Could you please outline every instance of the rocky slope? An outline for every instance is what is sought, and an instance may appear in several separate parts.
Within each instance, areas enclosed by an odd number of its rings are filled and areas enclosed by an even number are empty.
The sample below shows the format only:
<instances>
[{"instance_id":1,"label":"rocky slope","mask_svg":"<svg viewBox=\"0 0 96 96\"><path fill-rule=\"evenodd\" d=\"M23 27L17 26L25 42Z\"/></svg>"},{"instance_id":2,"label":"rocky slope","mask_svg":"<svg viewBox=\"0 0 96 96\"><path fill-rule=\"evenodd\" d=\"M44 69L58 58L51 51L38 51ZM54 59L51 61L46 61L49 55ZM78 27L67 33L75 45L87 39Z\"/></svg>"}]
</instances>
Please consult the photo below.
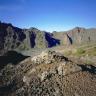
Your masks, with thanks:
<instances>
[{"instance_id":1,"label":"rocky slope","mask_svg":"<svg viewBox=\"0 0 96 96\"><path fill-rule=\"evenodd\" d=\"M0 21L0 52L3 52L1 54L7 51L7 50L11 50L18 47L23 41L26 37L26 36L23 31L22 29L15 27L10 24L2 23Z\"/></svg>"},{"instance_id":2,"label":"rocky slope","mask_svg":"<svg viewBox=\"0 0 96 96\"><path fill-rule=\"evenodd\" d=\"M91 29L93 28L89 29L88 29L77 27L73 29L65 32L53 32L55 38L59 39L61 41L61 45L68 45L73 44L77 45L89 43L95 43L96 41L95 36L96 38L96 29L95 28Z\"/></svg>"},{"instance_id":3,"label":"rocky slope","mask_svg":"<svg viewBox=\"0 0 96 96\"><path fill-rule=\"evenodd\" d=\"M5 52L9 50L17 49L20 50L28 50L32 48L48 48L60 45L61 46L65 46L82 44L89 43L95 43L96 41L96 29L89 29L81 28L77 27L71 30L64 32L56 32L50 33L43 31L41 31L35 28L25 29L23 29L15 27L11 24L4 23L0 22L0 53L1 55Z\"/></svg>"},{"instance_id":4,"label":"rocky slope","mask_svg":"<svg viewBox=\"0 0 96 96\"><path fill-rule=\"evenodd\" d=\"M60 40L53 38L52 34L47 32L41 31L35 28L25 29L21 29L13 26L13 25L5 23L1 23L0 21L0 52L3 53L9 50L15 49L18 48L20 50L27 50L31 48L46 48L55 46L60 44Z\"/></svg>"},{"instance_id":5,"label":"rocky slope","mask_svg":"<svg viewBox=\"0 0 96 96\"><path fill-rule=\"evenodd\" d=\"M50 51L46 50L47 51L44 51L40 54L36 56L32 57L24 58L21 60L16 64L13 63L15 62L8 62L8 64L1 69L0 70L0 96L95 96L96 94L96 69L95 65L86 65L78 63L76 63L63 55L54 51ZM7 55L9 54L7 53L6 53ZM20 54L19 55L22 57Z\"/></svg>"}]
</instances>

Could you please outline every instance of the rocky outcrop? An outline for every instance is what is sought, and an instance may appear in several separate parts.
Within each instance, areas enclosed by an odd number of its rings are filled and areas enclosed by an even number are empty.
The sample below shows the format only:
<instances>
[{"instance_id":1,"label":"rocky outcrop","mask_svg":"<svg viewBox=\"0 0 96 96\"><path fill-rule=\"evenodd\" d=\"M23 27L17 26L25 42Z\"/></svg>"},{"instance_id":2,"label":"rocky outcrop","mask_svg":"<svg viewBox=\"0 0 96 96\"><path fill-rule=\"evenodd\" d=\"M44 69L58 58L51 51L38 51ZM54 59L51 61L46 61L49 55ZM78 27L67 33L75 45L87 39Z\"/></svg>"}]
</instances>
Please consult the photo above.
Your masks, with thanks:
<instances>
[{"instance_id":1,"label":"rocky outcrop","mask_svg":"<svg viewBox=\"0 0 96 96\"><path fill-rule=\"evenodd\" d=\"M71 37L66 33L68 32L53 32L54 39L55 38L60 40L60 44L61 46L64 45L69 45L67 46L72 45L72 42L73 44Z\"/></svg>"},{"instance_id":2,"label":"rocky outcrop","mask_svg":"<svg viewBox=\"0 0 96 96\"><path fill-rule=\"evenodd\" d=\"M53 34L55 37L56 38L60 40L61 41L61 45L73 45L71 44L75 45L73 44L77 45L89 43L95 43L96 41L95 36L96 38L96 29L87 29L79 27L77 27L73 29L68 31L62 32L53 32Z\"/></svg>"},{"instance_id":3,"label":"rocky outcrop","mask_svg":"<svg viewBox=\"0 0 96 96\"><path fill-rule=\"evenodd\" d=\"M36 56L35 56L30 60L33 62L39 64L43 63L48 64L55 62L65 61L69 61L67 60L69 59L60 54L55 52L56 51L43 51L40 55Z\"/></svg>"},{"instance_id":4,"label":"rocky outcrop","mask_svg":"<svg viewBox=\"0 0 96 96\"><path fill-rule=\"evenodd\" d=\"M14 49L18 47L26 37L22 30L22 29L15 27L10 24L4 23L0 23L0 52L1 54L0 55L6 52L6 51Z\"/></svg>"},{"instance_id":5,"label":"rocky outcrop","mask_svg":"<svg viewBox=\"0 0 96 96\"><path fill-rule=\"evenodd\" d=\"M91 96L89 95L88 94L92 94L90 95L95 96L96 91L93 92L90 88L92 83L93 84L92 89L94 86L94 91L96 88L94 85L95 85L96 78L92 75L94 75L96 71L96 66L88 65L89 66L77 64L73 62L63 55L53 51L44 51L39 55L34 57L30 57L22 61L15 65L11 63L12 64L8 64L1 70L0 71L0 95L3 96L62 96L66 95L71 96L75 94L79 94L82 96L84 95L87 96ZM81 88L79 91L82 93L78 93L78 90L76 89ZM86 91L82 89L82 88L86 87ZM88 88L88 90L90 89L91 91L87 91ZM88 87L86 86L90 85L90 87ZM89 73L91 72L91 76ZM80 91L81 89L82 91L82 92ZM91 71L92 70L93 70L95 71ZM83 77L83 82L82 80ZM82 94L83 91L83 95ZM85 95L86 93L87 95Z\"/></svg>"}]
</instances>

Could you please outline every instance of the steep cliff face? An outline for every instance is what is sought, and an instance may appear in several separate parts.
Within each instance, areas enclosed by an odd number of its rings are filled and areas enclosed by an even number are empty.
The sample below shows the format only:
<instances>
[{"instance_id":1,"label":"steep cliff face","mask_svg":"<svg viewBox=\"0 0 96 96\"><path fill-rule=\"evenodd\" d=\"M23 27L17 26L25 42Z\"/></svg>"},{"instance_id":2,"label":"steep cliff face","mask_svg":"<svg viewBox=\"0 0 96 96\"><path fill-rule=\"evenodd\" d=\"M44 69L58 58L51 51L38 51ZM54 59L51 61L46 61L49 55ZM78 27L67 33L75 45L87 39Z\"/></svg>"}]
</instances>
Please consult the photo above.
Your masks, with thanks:
<instances>
[{"instance_id":1,"label":"steep cliff face","mask_svg":"<svg viewBox=\"0 0 96 96\"><path fill-rule=\"evenodd\" d=\"M52 34L44 31L41 31L35 28L30 28L30 29L28 29L25 32L27 37L26 38L28 42L30 42L30 44L29 44L31 48L48 48L48 47L52 47L60 44L60 40L59 40L53 37ZM28 39L28 38L30 38ZM29 40L29 39L31 39Z\"/></svg>"},{"instance_id":2,"label":"steep cliff face","mask_svg":"<svg viewBox=\"0 0 96 96\"><path fill-rule=\"evenodd\" d=\"M72 43L72 41L69 35L65 32L53 32L54 39L55 38L56 38L60 40L60 44L61 46L64 45L71 45Z\"/></svg>"},{"instance_id":3,"label":"steep cliff face","mask_svg":"<svg viewBox=\"0 0 96 96\"><path fill-rule=\"evenodd\" d=\"M39 29L34 28L26 29L22 29L15 27L11 24L3 23L0 22L0 51L2 54L7 51L10 50L16 49L23 50L28 50L32 48L43 48L52 47L60 44L60 40L54 38L51 33L46 32L38 30Z\"/></svg>"},{"instance_id":4,"label":"steep cliff face","mask_svg":"<svg viewBox=\"0 0 96 96\"><path fill-rule=\"evenodd\" d=\"M65 32L53 32L55 38L57 38L61 41L61 45L66 45L77 44L75 45L82 44L91 43L95 43L96 41L96 29L95 28L93 29L88 29L77 27L73 29Z\"/></svg>"},{"instance_id":5,"label":"steep cliff face","mask_svg":"<svg viewBox=\"0 0 96 96\"><path fill-rule=\"evenodd\" d=\"M6 51L11 50L19 46L26 37L26 35L24 34L22 29L15 27L10 24L4 23L0 23L0 50L1 50L3 50L3 51L2 51L1 52L2 55L2 53L4 51Z\"/></svg>"},{"instance_id":6,"label":"steep cliff face","mask_svg":"<svg viewBox=\"0 0 96 96\"><path fill-rule=\"evenodd\" d=\"M11 24L3 23L0 22L0 54L1 54L9 50L12 50L18 48L16 49L23 50L28 50L32 48L48 48L53 47L58 45L63 46L68 46L74 44L72 45L76 44L74 45L89 43L95 43L96 41L96 29L88 29L77 27L71 30L64 32L56 32L50 33L43 31L41 31L37 29L32 27L33 28L27 29L22 29L15 27Z\"/></svg>"},{"instance_id":7,"label":"steep cliff face","mask_svg":"<svg viewBox=\"0 0 96 96\"><path fill-rule=\"evenodd\" d=\"M80 44L91 43L95 43L96 41L96 29L88 29L76 27L77 28L75 28L68 32L68 34L71 38L73 42L73 44Z\"/></svg>"},{"instance_id":8,"label":"steep cliff face","mask_svg":"<svg viewBox=\"0 0 96 96\"><path fill-rule=\"evenodd\" d=\"M31 42L31 47L34 48L46 48L48 46L47 43L46 39L45 38L45 32L43 32L35 28L30 28L32 29L26 30L30 32L30 42L31 40L30 44Z\"/></svg>"}]
</instances>

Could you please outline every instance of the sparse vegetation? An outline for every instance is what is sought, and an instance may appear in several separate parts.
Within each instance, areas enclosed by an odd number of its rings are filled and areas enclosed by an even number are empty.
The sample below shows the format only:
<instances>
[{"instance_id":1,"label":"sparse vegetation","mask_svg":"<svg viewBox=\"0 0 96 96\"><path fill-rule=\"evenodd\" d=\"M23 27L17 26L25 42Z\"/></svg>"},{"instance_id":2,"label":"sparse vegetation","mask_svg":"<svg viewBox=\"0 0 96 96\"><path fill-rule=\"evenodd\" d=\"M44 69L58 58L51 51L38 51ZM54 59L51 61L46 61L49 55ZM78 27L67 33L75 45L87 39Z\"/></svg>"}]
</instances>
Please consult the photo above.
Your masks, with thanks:
<instances>
[{"instance_id":1,"label":"sparse vegetation","mask_svg":"<svg viewBox=\"0 0 96 96\"><path fill-rule=\"evenodd\" d=\"M29 48L27 44L25 43L21 43L23 44L20 44L19 48L18 46L19 50L23 51L21 50L29 50Z\"/></svg>"},{"instance_id":2,"label":"sparse vegetation","mask_svg":"<svg viewBox=\"0 0 96 96\"><path fill-rule=\"evenodd\" d=\"M85 64L91 65L92 63L93 65L93 62L89 60L86 60Z\"/></svg>"},{"instance_id":3,"label":"sparse vegetation","mask_svg":"<svg viewBox=\"0 0 96 96\"><path fill-rule=\"evenodd\" d=\"M71 49L70 51L66 51L65 50L64 55L68 56L73 54Z\"/></svg>"},{"instance_id":4,"label":"sparse vegetation","mask_svg":"<svg viewBox=\"0 0 96 96\"><path fill-rule=\"evenodd\" d=\"M77 56L82 55L85 53L85 50L80 48L79 47L76 51L75 55L79 55Z\"/></svg>"}]
</instances>

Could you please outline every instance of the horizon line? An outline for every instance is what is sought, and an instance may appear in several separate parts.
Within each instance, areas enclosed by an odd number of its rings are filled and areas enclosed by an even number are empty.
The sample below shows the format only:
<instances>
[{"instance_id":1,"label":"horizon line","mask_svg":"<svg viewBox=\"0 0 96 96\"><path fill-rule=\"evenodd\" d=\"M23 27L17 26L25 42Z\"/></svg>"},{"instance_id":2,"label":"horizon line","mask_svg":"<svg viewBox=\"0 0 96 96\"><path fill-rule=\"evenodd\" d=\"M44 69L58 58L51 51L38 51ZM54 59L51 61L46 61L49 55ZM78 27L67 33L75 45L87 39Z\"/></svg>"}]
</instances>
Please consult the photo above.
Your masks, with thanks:
<instances>
[{"instance_id":1,"label":"horizon line","mask_svg":"<svg viewBox=\"0 0 96 96\"><path fill-rule=\"evenodd\" d=\"M61 30L52 30L52 29L49 31L46 29L41 28L32 26L28 26L24 27L22 26L18 26L15 24L7 22L2 22L0 19L0 23L10 24L14 27L16 27L22 29L26 29L35 28L41 31L50 32L51 32L51 33L56 31L57 32L64 32L72 30L76 28L89 29L96 29L96 27L89 27L77 26L72 27L64 29L65 30L61 29L63 30L59 29Z\"/></svg>"}]
</instances>

